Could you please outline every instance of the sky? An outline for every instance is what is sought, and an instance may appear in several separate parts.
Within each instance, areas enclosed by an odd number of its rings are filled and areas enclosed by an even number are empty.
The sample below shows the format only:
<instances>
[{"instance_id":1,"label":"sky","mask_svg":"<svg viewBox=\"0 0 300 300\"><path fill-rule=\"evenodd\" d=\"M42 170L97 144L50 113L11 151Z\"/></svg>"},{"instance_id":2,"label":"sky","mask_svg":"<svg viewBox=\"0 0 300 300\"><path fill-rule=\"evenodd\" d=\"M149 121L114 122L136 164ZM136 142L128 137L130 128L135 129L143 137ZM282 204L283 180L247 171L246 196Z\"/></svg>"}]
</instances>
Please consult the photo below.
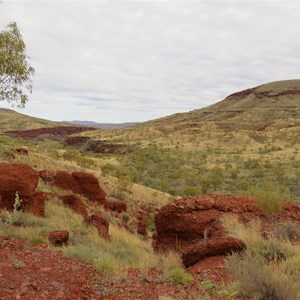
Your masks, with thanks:
<instances>
[{"instance_id":1,"label":"sky","mask_svg":"<svg viewBox=\"0 0 300 300\"><path fill-rule=\"evenodd\" d=\"M272 81L300 78L300 1L222 1L187 1L141 1L4 1L0 2L0 32L10 21L16 21L20 29L27 47L27 54L36 72L33 78L34 86L25 109L13 109L25 114L50 120L60 121L67 120L86 120L104 123L141 122L172 114L201 108L220 101L231 93ZM11 108L9 104L0 101L0 108Z\"/></svg>"}]
</instances>

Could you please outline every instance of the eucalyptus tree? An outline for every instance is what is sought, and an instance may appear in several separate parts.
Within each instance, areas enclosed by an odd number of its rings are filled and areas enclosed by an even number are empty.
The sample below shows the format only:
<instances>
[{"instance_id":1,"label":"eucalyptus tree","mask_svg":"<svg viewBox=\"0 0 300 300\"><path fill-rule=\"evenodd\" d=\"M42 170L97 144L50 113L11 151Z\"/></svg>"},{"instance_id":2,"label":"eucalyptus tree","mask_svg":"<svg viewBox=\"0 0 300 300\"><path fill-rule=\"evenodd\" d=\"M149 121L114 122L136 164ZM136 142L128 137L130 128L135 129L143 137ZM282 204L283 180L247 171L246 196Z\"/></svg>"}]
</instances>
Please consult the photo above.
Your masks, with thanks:
<instances>
[{"instance_id":1,"label":"eucalyptus tree","mask_svg":"<svg viewBox=\"0 0 300 300\"><path fill-rule=\"evenodd\" d=\"M0 31L0 101L6 101L10 103L15 104L19 107L24 107L28 100L28 92L32 93L32 79L31 79L35 72L34 68L29 64L29 58L26 53L26 46L16 22L12 22L7 25L6 30Z\"/></svg>"}]
</instances>

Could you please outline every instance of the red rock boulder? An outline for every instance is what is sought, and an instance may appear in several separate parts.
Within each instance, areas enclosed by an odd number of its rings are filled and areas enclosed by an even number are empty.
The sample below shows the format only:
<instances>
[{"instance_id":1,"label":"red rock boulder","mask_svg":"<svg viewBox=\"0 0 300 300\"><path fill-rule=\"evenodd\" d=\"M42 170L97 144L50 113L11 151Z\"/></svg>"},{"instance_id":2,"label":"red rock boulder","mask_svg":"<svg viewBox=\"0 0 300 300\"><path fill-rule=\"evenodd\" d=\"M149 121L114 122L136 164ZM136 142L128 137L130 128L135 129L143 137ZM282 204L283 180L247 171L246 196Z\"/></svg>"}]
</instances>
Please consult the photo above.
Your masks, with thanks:
<instances>
[{"instance_id":1,"label":"red rock boulder","mask_svg":"<svg viewBox=\"0 0 300 300\"><path fill-rule=\"evenodd\" d=\"M39 178L38 173L30 167L24 164L12 164L0 163L0 209L2 208L12 211L16 196L16 192L18 192L19 197L21 200L21 204L19 208L24 210L26 212L30 212L37 215L42 216L44 215L44 204L45 198L42 193L36 193L35 190L38 184Z\"/></svg>"},{"instance_id":2,"label":"red rock boulder","mask_svg":"<svg viewBox=\"0 0 300 300\"><path fill-rule=\"evenodd\" d=\"M266 216L260 211L251 197L247 197L227 195L204 195L181 198L175 202L162 207L155 217L156 232L153 236L153 247L157 250L162 251L175 250L182 254L183 261L186 266L191 266L201 260L213 256L224 255L233 251L240 251L244 246L242 241L228 237L225 229L222 224L221 219L227 215L237 215L241 222L246 223L253 219L259 218L262 222L265 229L270 229L274 227L274 216L272 220ZM299 224L300 218L300 204L294 203L288 203L283 210L283 211L276 215L277 221L282 220L289 220Z\"/></svg>"},{"instance_id":3,"label":"red rock boulder","mask_svg":"<svg viewBox=\"0 0 300 300\"><path fill-rule=\"evenodd\" d=\"M109 223L108 219L101 214L99 213L95 213L85 218L84 223L91 226L95 227L98 231L101 236L102 237L106 239L110 238L109 237Z\"/></svg>"},{"instance_id":4,"label":"red rock boulder","mask_svg":"<svg viewBox=\"0 0 300 300\"><path fill-rule=\"evenodd\" d=\"M83 201L77 195L71 194L72 195L68 195L60 196L60 198L63 202L63 203L77 213L83 216L84 218L88 216L88 212Z\"/></svg>"},{"instance_id":5,"label":"red rock boulder","mask_svg":"<svg viewBox=\"0 0 300 300\"><path fill-rule=\"evenodd\" d=\"M185 249L185 251L182 257L183 264L187 267L189 267L202 260L208 257L215 256L227 255L234 251L235 252L243 250L245 248L245 244L241 240L230 237L221 237L219 238L199 241L198 243L192 245Z\"/></svg>"},{"instance_id":6,"label":"red rock boulder","mask_svg":"<svg viewBox=\"0 0 300 300\"><path fill-rule=\"evenodd\" d=\"M116 200L116 201L112 203L108 203L104 205L106 208L110 208L109 209L118 213L126 212L127 208L127 205L125 201L120 199L121 200Z\"/></svg>"},{"instance_id":7,"label":"red rock boulder","mask_svg":"<svg viewBox=\"0 0 300 300\"><path fill-rule=\"evenodd\" d=\"M65 171L57 171L54 176L53 184L57 186L62 189L69 190L82 195L86 197L91 201L96 202L100 204L104 204L106 195L102 188L101 188L97 177L92 174L87 173L83 172L77 172L69 173Z\"/></svg>"},{"instance_id":8,"label":"red rock boulder","mask_svg":"<svg viewBox=\"0 0 300 300\"><path fill-rule=\"evenodd\" d=\"M66 230L59 230L57 231L53 231L51 232L47 235L50 242L55 246L67 246L68 244L69 236L69 232Z\"/></svg>"}]
</instances>

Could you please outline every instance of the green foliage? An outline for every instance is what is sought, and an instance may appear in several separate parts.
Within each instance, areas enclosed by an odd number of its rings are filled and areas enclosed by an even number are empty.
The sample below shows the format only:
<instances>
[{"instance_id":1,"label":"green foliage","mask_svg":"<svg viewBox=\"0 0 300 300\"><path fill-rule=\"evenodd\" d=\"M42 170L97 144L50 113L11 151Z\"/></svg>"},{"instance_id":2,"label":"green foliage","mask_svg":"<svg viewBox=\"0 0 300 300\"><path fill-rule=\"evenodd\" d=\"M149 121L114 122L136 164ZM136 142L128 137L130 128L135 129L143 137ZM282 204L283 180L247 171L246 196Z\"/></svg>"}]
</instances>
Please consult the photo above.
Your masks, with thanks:
<instances>
[{"instance_id":1,"label":"green foliage","mask_svg":"<svg viewBox=\"0 0 300 300\"><path fill-rule=\"evenodd\" d=\"M248 251L243 257L235 254L228 258L227 267L229 271L238 282L239 291L244 296L260 300L290 300L299 299L300 284L299 280L295 281L293 277L283 272L276 272L272 266L266 263L258 256L255 256ZM300 263L298 259L297 263Z\"/></svg>"},{"instance_id":2,"label":"green foliage","mask_svg":"<svg viewBox=\"0 0 300 300\"><path fill-rule=\"evenodd\" d=\"M31 78L34 74L34 68L30 66L28 59L29 57L25 54L26 47L19 29L15 21L7 25L7 30L0 32L0 101L16 102L19 107L24 107L28 99L28 95L23 92L23 88L27 89L31 93L32 91L32 82Z\"/></svg>"},{"instance_id":3,"label":"green foliage","mask_svg":"<svg viewBox=\"0 0 300 300\"><path fill-rule=\"evenodd\" d=\"M8 229L12 226L19 220L22 213L22 210L19 210L22 201L20 198L18 192L16 192L15 197L15 201L13 205L13 211L8 213L6 217L1 221L0 222L0 226L3 232L6 233Z\"/></svg>"},{"instance_id":4,"label":"green foliage","mask_svg":"<svg viewBox=\"0 0 300 300\"><path fill-rule=\"evenodd\" d=\"M180 267L176 267L166 271L164 275L162 276L162 280L168 282L175 284L187 285L193 282L193 277L182 268Z\"/></svg>"},{"instance_id":5,"label":"green foliage","mask_svg":"<svg viewBox=\"0 0 300 300\"><path fill-rule=\"evenodd\" d=\"M107 275L113 275L116 271L117 268L115 263L112 259L104 258L99 258L95 260L94 264L97 270L106 274Z\"/></svg>"},{"instance_id":6,"label":"green foliage","mask_svg":"<svg viewBox=\"0 0 300 300\"><path fill-rule=\"evenodd\" d=\"M261 223L255 220L246 225L239 223L237 218L229 217L223 220L223 224L231 235L244 241L246 245L246 250L241 254L233 254L227 258L226 266L232 276L236 281L238 290L241 295L252 299L271 300L288 300L299 299L300 283L300 277L299 268L300 264L299 245L294 245L284 240L277 239L271 232L266 237L262 237L261 231L262 227Z\"/></svg>"},{"instance_id":7,"label":"green foliage","mask_svg":"<svg viewBox=\"0 0 300 300\"><path fill-rule=\"evenodd\" d=\"M266 214L269 215L279 212L282 210L285 204L288 197L287 192L283 190L281 186L275 184L267 180L265 180L260 184L254 187L248 188L247 194L255 197L255 200L260 209Z\"/></svg>"}]
</instances>

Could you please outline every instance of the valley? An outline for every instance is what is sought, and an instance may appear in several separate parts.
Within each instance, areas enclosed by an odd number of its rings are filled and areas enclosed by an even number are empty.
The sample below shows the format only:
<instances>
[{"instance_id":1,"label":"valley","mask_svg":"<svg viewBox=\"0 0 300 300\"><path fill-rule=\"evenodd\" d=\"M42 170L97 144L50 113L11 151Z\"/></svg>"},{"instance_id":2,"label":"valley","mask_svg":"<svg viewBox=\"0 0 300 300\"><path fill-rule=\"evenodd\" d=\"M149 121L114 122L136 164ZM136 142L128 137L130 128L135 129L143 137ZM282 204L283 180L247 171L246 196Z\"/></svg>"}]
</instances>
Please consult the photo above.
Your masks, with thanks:
<instances>
[{"instance_id":1,"label":"valley","mask_svg":"<svg viewBox=\"0 0 300 300\"><path fill-rule=\"evenodd\" d=\"M6 179L3 170L9 165L14 178L21 183L30 172L35 179L35 187L30 192L30 197L19 189L22 202L15 208L15 193L9 194L5 186L0 197L0 236L0 249L8 251L7 245L19 245L20 249L32 247L33 251L50 251L47 256L63 254L79 260L97 271L80 270L86 276L86 298L83 291L80 299L251 299L250 293L262 293L257 282L257 291L250 287L251 265L261 268L262 278L271 289L276 286L274 293L288 300L299 299L300 271L293 266L299 264L300 211L300 79L270 83L231 94L223 100L208 107L122 128L99 129L87 126L55 122L34 118L5 109L0 109L0 178L12 184L15 179ZM44 212L41 216L26 210L27 199L37 194L43 195ZM57 248L46 235L53 231L68 231L69 237L68 245ZM4 267L11 272L21 272L32 265L25 257L17 258ZM90 221L91 226L86 225L86 218L98 214L102 215L109 225L105 234L96 227L104 220ZM15 299L32 299L35 292L27 289L23 295L17 287L10 290ZM72 210L65 197L72 195L85 210L83 215ZM91 191L96 187L98 197L103 189L103 200L94 200L85 190ZM85 183L84 187L74 187L79 172L84 179L77 180ZM15 165L26 165L31 171L15 171ZM53 289L47 295L56 298L60 289ZM249 278L244 278L240 269L249 271ZM0 296L8 297L10 291L6 289ZM69 299L66 293L61 293L61 299ZM45 261L40 268L49 268ZM244 259L235 254L242 251ZM10 202L10 208L2 204ZM278 272L271 276L275 268Z\"/></svg>"}]
</instances>

